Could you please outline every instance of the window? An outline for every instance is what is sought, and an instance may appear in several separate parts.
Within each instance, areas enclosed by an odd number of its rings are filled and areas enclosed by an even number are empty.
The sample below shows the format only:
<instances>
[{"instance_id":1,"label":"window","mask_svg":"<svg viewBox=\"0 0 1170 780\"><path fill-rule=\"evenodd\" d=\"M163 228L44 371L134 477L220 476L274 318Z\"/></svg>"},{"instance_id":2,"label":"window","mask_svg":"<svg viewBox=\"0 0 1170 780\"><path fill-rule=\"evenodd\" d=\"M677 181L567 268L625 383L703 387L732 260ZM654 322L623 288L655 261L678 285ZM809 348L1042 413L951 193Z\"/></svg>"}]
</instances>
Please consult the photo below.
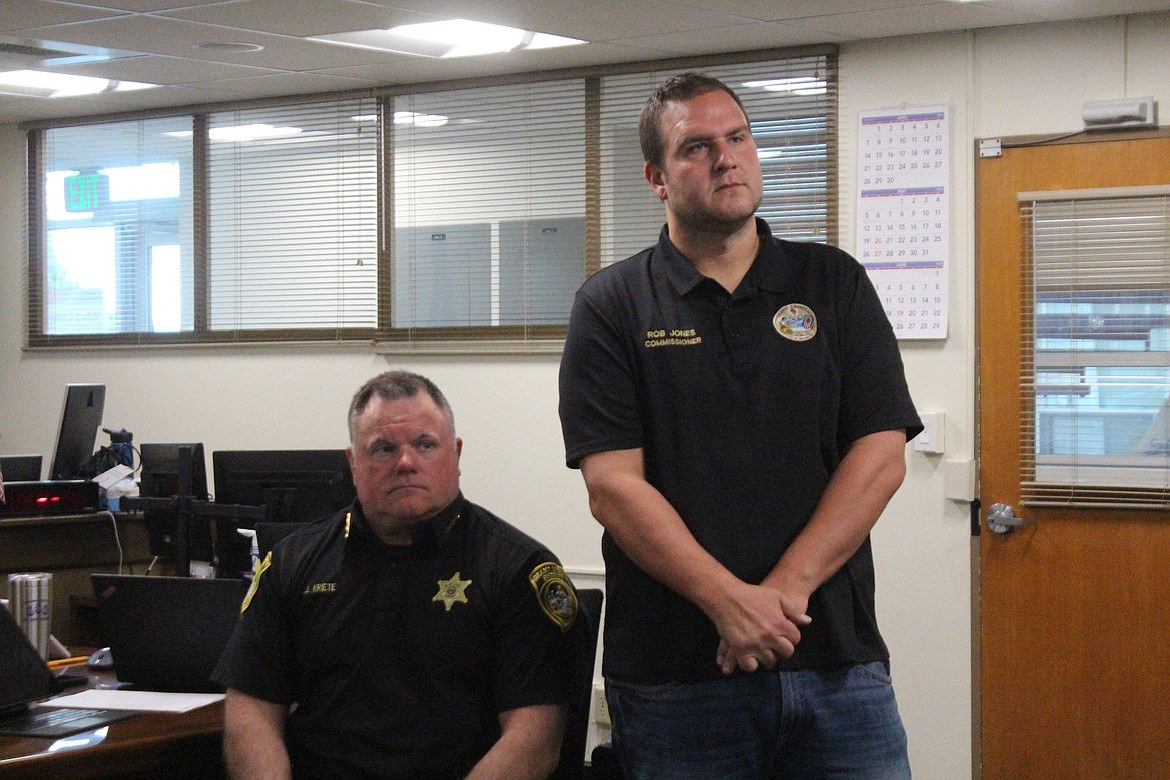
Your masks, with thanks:
<instances>
[{"instance_id":1,"label":"window","mask_svg":"<svg viewBox=\"0 0 1170 780\"><path fill-rule=\"evenodd\" d=\"M1024 503L1090 505L1170 505L1170 192L1126 189L1053 194L1042 200L1033 192L1023 211L1032 273L1026 300L1033 300L1031 354L1026 356L1025 416Z\"/></svg>"},{"instance_id":2,"label":"window","mask_svg":"<svg viewBox=\"0 0 1170 780\"><path fill-rule=\"evenodd\" d=\"M394 98L393 143L393 297L389 337L416 338L417 330L454 329L457 336L474 336L472 329L512 329L519 339L529 327L566 324L573 294L585 277L585 81L578 79L428 93Z\"/></svg>"},{"instance_id":3,"label":"window","mask_svg":"<svg viewBox=\"0 0 1170 780\"><path fill-rule=\"evenodd\" d=\"M257 331L299 331L302 338L317 329L327 336L333 331L350 329L370 331L376 326L378 250L377 192L378 176L378 103L371 98L220 112L209 114L207 163L208 179L207 260L208 278L208 330L245 333Z\"/></svg>"},{"instance_id":4,"label":"window","mask_svg":"<svg viewBox=\"0 0 1170 780\"><path fill-rule=\"evenodd\" d=\"M740 94L748 111L765 171L764 201L759 212L780 236L802 240L831 241L835 230L835 57L827 51L788 59L694 64L540 79L530 75L508 83L324 99L259 103L193 114L85 124L45 123L29 135L36 174L30 178L29 284L30 346L373 340L381 351L559 350L575 291L590 272L653 244L665 215L643 177L636 121L648 93L668 76L691 67L721 78Z\"/></svg>"},{"instance_id":5,"label":"window","mask_svg":"<svg viewBox=\"0 0 1170 780\"><path fill-rule=\"evenodd\" d=\"M34 331L52 336L94 335L189 330L193 327L193 266L191 162L191 143L174 135L191 132L191 117L168 118L54 129L45 132L42 154L43 243L30 240L30 246L43 246L42 264L43 274L35 275L30 286L30 322Z\"/></svg>"}]
</instances>

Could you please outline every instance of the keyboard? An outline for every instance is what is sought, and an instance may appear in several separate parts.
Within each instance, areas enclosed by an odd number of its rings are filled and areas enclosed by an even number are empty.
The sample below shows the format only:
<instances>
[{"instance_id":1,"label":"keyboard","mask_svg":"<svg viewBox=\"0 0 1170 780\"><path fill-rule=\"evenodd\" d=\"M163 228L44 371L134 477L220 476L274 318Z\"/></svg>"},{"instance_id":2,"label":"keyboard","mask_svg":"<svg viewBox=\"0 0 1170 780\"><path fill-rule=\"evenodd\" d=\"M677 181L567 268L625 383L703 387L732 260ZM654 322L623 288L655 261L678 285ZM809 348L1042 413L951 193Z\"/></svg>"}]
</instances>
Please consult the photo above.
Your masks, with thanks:
<instances>
[{"instance_id":1,"label":"keyboard","mask_svg":"<svg viewBox=\"0 0 1170 780\"><path fill-rule=\"evenodd\" d=\"M130 711L41 707L0 718L0 734L33 737L60 737L97 728L132 716L136 713Z\"/></svg>"}]
</instances>

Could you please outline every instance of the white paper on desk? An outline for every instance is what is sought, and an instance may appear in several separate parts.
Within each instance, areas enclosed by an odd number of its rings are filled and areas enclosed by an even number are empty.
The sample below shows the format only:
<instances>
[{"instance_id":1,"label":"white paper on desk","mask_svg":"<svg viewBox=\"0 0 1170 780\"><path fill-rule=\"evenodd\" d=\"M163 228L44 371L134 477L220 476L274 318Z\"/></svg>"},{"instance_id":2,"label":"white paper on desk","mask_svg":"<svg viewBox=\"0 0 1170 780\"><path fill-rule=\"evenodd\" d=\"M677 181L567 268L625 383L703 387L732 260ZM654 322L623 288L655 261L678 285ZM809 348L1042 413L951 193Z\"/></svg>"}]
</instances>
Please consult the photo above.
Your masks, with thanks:
<instances>
[{"instance_id":1,"label":"white paper on desk","mask_svg":"<svg viewBox=\"0 0 1170 780\"><path fill-rule=\"evenodd\" d=\"M99 709L129 710L159 712L182 713L208 705L223 699L225 694L211 693L175 693L110 689L91 689L73 694L54 698L41 703L40 706Z\"/></svg>"},{"instance_id":2,"label":"white paper on desk","mask_svg":"<svg viewBox=\"0 0 1170 780\"><path fill-rule=\"evenodd\" d=\"M116 483L127 477L131 476L134 472L131 468L119 463L108 470L94 477L92 481L97 482L101 488L108 491Z\"/></svg>"}]
</instances>

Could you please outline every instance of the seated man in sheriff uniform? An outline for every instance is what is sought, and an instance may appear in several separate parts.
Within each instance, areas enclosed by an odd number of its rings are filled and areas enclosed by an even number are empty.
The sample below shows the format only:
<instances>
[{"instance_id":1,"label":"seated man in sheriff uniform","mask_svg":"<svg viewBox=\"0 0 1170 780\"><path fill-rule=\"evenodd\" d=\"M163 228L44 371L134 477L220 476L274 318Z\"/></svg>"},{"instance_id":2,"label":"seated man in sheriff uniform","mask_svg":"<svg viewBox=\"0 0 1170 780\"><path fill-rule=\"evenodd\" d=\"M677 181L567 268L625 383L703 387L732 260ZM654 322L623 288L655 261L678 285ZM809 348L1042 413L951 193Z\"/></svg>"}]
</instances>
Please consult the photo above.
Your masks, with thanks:
<instances>
[{"instance_id":1,"label":"seated man in sheriff uniform","mask_svg":"<svg viewBox=\"0 0 1170 780\"><path fill-rule=\"evenodd\" d=\"M550 550L462 496L459 486L460 441L448 401L428 378L395 370L371 379L355 394L349 410L350 460L358 500L347 510L299 530L282 540L259 565L235 633L213 676L228 689L225 707L225 755L232 778L544 778L555 769L578 657L584 642L575 589Z\"/></svg>"}]
</instances>

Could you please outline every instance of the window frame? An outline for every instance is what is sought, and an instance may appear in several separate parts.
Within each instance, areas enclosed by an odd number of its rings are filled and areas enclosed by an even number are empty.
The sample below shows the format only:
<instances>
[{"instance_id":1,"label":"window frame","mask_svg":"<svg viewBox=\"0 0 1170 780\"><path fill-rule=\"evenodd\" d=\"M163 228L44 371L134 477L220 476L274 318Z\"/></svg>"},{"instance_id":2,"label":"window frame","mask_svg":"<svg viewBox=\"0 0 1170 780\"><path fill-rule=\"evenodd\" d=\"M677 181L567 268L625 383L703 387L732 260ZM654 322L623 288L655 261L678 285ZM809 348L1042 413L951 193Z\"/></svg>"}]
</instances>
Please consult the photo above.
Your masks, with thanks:
<instances>
[{"instance_id":1,"label":"window frame","mask_svg":"<svg viewBox=\"0 0 1170 780\"><path fill-rule=\"evenodd\" d=\"M827 148L825 194L827 209L824 240L836 244L839 229L838 180L839 173L838 46L827 44L559 70L352 91L225 103L25 123L28 163L26 314L26 347L32 351L83 348L168 347L184 346L370 344L378 354L510 354L559 352L568 324L534 324L394 329L389 327L393 302L394 220L392 215L394 171L394 124L384 120L396 97L489 86L521 85L552 80L577 79L585 81L585 278L601 267L602 175L598 152L602 78L657 71L679 71L823 56L828 86L824 109L827 126ZM208 136L209 115L221 112L271 106L295 106L329 101L372 97L380 103L379 181L376 187L377 273L376 328L337 327L211 330L209 324L208 211L209 207ZM46 296L45 132L50 129L189 115L192 119L193 294L194 298L193 330L173 332L145 331L95 334L47 334L43 325Z\"/></svg>"}]
</instances>

